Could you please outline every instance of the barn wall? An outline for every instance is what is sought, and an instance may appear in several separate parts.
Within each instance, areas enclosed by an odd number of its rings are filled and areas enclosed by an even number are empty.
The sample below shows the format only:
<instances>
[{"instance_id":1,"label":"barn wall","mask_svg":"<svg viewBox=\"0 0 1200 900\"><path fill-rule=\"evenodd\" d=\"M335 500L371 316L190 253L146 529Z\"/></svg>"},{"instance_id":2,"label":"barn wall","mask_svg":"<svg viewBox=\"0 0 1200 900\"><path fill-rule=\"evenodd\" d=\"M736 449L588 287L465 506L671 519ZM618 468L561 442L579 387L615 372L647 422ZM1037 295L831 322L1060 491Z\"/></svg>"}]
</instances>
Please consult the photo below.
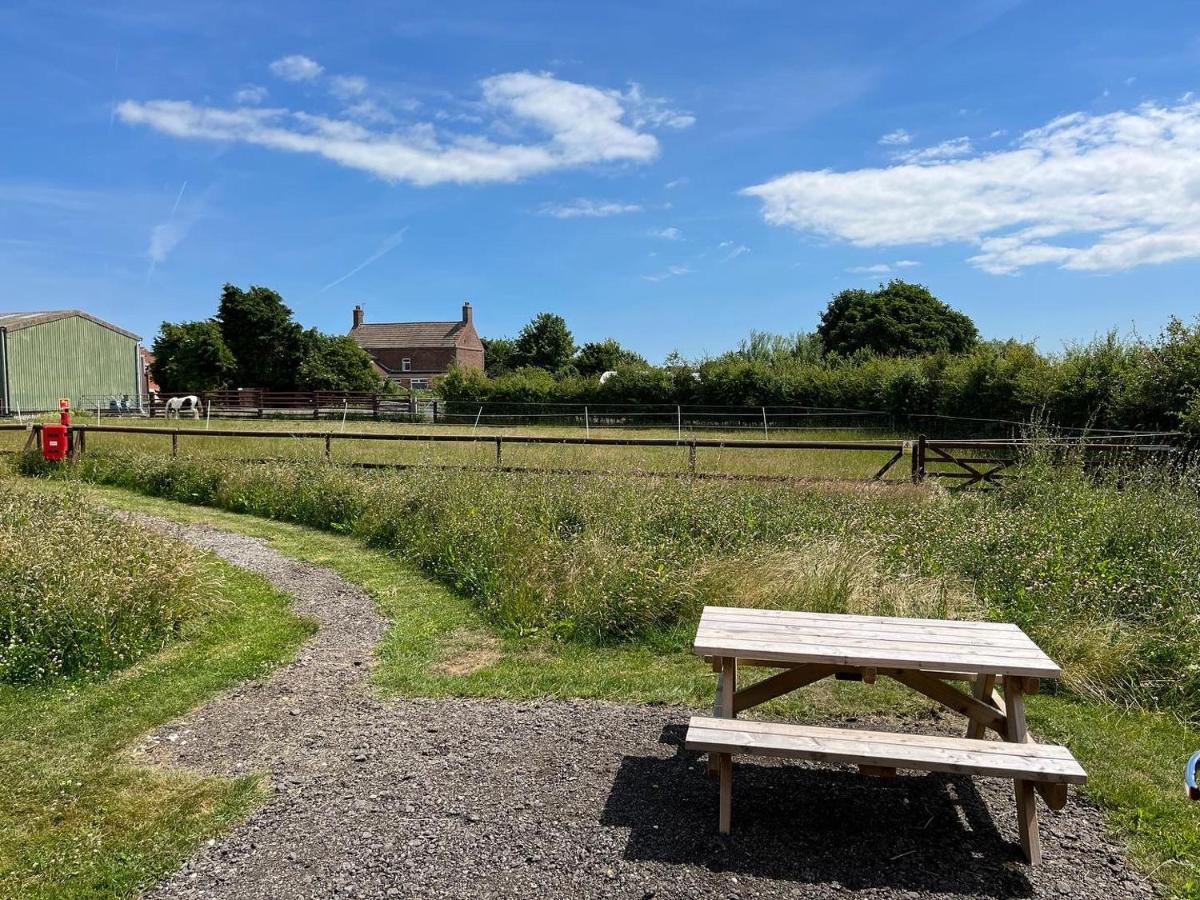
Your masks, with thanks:
<instances>
[{"instance_id":1,"label":"barn wall","mask_svg":"<svg viewBox=\"0 0 1200 900\"><path fill-rule=\"evenodd\" d=\"M96 396L128 394L132 403L137 403L136 341L123 335L79 317L71 317L7 332L7 367L10 410L39 411L56 409L58 397L69 397L77 409L87 397L93 404Z\"/></svg>"}]
</instances>

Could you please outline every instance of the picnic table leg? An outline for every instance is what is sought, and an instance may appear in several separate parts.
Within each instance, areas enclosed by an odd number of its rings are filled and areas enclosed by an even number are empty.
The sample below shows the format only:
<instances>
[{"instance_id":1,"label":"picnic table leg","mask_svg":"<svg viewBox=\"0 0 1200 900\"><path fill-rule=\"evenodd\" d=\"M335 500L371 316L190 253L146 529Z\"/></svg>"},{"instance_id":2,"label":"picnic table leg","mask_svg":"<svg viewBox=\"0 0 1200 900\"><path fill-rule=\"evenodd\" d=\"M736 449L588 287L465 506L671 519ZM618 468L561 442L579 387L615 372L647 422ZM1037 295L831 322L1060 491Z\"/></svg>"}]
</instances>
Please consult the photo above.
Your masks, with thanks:
<instances>
[{"instance_id":1,"label":"picnic table leg","mask_svg":"<svg viewBox=\"0 0 1200 900\"><path fill-rule=\"evenodd\" d=\"M736 691L736 658L714 657L712 661L713 670L718 673L718 681L713 713L714 717L735 718L736 714L734 710L734 695ZM710 777L716 777L719 772L719 753L708 753L707 771Z\"/></svg>"},{"instance_id":2,"label":"picnic table leg","mask_svg":"<svg viewBox=\"0 0 1200 900\"><path fill-rule=\"evenodd\" d=\"M990 703L992 694L995 685L996 675L980 674L976 675L972 691L974 698L985 703ZM986 731L986 725L972 719L968 724L966 738L979 739L984 738Z\"/></svg>"},{"instance_id":3,"label":"picnic table leg","mask_svg":"<svg viewBox=\"0 0 1200 900\"><path fill-rule=\"evenodd\" d=\"M721 834L729 834L731 829L731 802L732 780L732 756L728 753L718 754L719 776L719 830Z\"/></svg>"},{"instance_id":4,"label":"picnic table leg","mask_svg":"<svg viewBox=\"0 0 1200 900\"><path fill-rule=\"evenodd\" d=\"M1024 855L1032 866L1041 862L1041 853L1034 783L1017 778L1014 783L1020 841ZM1007 710L1007 733L1006 738L1009 742L1024 743L1027 738L1024 697L1025 687L1024 678L1007 676L1004 679L1004 691Z\"/></svg>"}]
</instances>

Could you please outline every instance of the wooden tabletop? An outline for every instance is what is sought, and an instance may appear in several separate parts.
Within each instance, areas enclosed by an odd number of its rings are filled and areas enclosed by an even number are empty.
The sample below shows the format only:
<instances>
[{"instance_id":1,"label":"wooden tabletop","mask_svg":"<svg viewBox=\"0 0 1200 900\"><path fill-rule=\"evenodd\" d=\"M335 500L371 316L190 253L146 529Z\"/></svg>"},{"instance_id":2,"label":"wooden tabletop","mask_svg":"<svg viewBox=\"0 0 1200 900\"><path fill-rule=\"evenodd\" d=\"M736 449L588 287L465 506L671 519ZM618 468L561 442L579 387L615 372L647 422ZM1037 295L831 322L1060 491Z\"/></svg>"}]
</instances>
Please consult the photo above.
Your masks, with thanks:
<instances>
[{"instance_id":1,"label":"wooden tabletop","mask_svg":"<svg viewBox=\"0 0 1200 900\"><path fill-rule=\"evenodd\" d=\"M793 664L811 663L924 671L1059 678L1062 670L1016 625L998 623L812 613L708 606L704 608L693 649L697 654Z\"/></svg>"}]
</instances>

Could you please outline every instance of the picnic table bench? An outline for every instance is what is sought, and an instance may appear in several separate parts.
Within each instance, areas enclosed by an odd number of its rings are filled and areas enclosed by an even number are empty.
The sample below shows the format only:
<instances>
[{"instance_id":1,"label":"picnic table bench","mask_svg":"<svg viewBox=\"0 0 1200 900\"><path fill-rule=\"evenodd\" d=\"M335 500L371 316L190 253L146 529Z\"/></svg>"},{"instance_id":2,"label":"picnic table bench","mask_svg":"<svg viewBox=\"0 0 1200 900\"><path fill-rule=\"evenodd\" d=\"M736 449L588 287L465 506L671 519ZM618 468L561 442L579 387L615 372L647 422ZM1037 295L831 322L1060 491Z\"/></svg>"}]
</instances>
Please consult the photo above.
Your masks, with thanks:
<instances>
[{"instance_id":1,"label":"picnic table bench","mask_svg":"<svg viewBox=\"0 0 1200 900\"><path fill-rule=\"evenodd\" d=\"M1037 692L1040 678L1059 679L1062 670L1014 624L811 613L709 606L703 611L694 646L695 652L709 659L719 675L713 716L692 716L684 745L709 753L709 770L720 778L719 831L729 833L731 823L733 754L748 754L786 757L858 766L864 775L893 775L900 769L1010 778L1014 780L1021 848L1031 865L1041 861L1035 793L1054 810L1065 806L1068 784L1085 784L1087 776L1066 747L1033 742L1025 726L1025 695ZM965 737L867 731L737 719L737 714L827 677L874 683L879 676L890 677L969 719ZM738 689L738 666L774 668L780 671ZM984 739L988 730L996 732L1002 741Z\"/></svg>"}]
</instances>

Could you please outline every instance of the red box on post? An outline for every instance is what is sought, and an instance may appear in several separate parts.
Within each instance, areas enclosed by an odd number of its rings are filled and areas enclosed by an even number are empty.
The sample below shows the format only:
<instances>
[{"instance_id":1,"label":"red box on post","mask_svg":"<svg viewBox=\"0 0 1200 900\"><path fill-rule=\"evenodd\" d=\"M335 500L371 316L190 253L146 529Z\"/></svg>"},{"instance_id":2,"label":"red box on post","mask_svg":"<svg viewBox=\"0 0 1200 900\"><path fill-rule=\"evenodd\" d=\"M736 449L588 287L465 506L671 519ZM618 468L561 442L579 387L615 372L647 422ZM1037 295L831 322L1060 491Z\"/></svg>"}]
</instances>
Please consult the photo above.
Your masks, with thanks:
<instances>
[{"instance_id":1,"label":"red box on post","mask_svg":"<svg viewBox=\"0 0 1200 900\"><path fill-rule=\"evenodd\" d=\"M62 461L67 458L68 450L68 430L66 426L59 424L48 424L42 426L41 432L43 457L48 461Z\"/></svg>"}]
</instances>

